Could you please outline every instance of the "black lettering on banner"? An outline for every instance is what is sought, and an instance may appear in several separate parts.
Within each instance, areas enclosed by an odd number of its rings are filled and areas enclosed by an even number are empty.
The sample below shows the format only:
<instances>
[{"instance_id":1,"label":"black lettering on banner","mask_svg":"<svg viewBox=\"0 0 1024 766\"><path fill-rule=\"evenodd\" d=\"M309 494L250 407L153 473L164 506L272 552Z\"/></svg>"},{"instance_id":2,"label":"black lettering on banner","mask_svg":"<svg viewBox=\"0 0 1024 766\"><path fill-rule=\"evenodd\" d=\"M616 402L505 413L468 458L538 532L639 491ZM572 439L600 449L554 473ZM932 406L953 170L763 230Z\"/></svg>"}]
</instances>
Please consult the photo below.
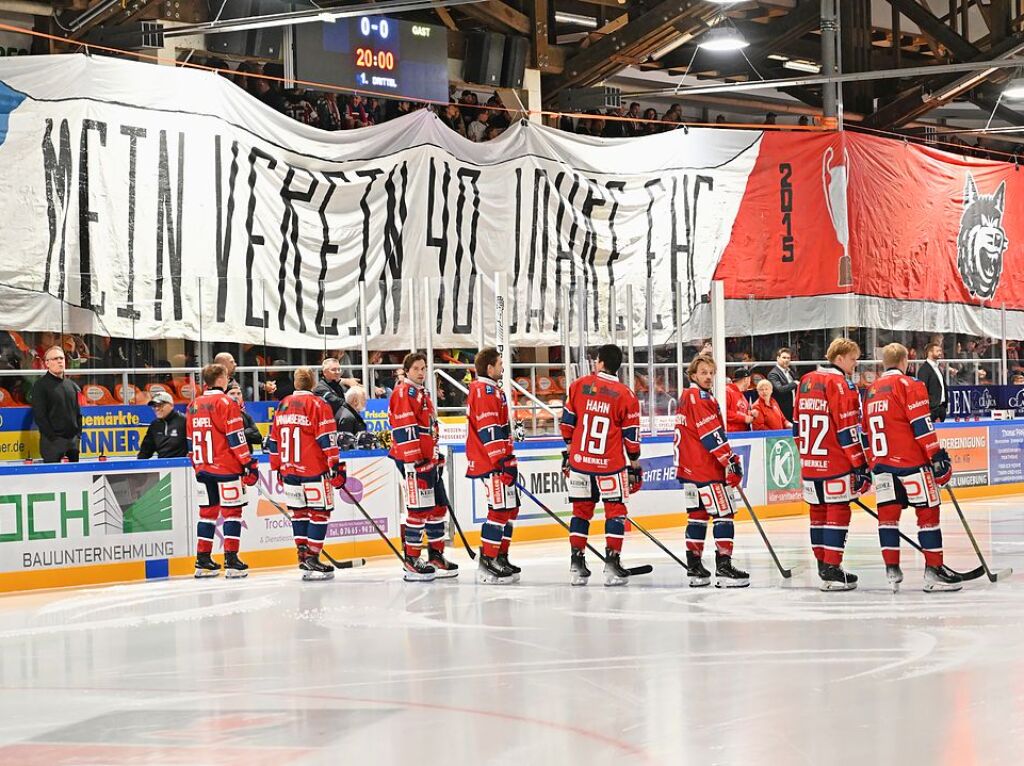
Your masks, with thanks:
<instances>
[{"instance_id":1,"label":"black lettering on banner","mask_svg":"<svg viewBox=\"0 0 1024 766\"><path fill-rule=\"evenodd\" d=\"M231 144L231 162L228 181L228 194L225 221L223 210L222 170L221 161L221 135L216 135L215 140L215 193L216 215L216 237L215 250L218 279L216 321L221 324L226 318L228 280L227 279L231 248L233 215L235 206L235 189L238 172L238 142L233 140Z\"/></svg>"},{"instance_id":2,"label":"black lettering on banner","mask_svg":"<svg viewBox=\"0 0 1024 766\"><path fill-rule=\"evenodd\" d=\"M261 328L267 327L269 322L269 313L266 306L265 289L261 291L263 298L261 302L261 314L258 318L253 312L255 287L252 274L255 255L255 247L264 245L265 239L262 234L255 234L253 229L255 218L256 197L255 190L257 177L256 168L256 163L258 159L266 163L267 169L271 171L275 169L277 162L275 158L256 147L251 147L249 155L249 164L250 168L248 176L249 199L247 207L246 224L247 243L246 258L246 325L250 327Z\"/></svg>"},{"instance_id":3,"label":"black lettering on banner","mask_svg":"<svg viewBox=\"0 0 1024 766\"><path fill-rule=\"evenodd\" d=\"M434 218L438 195L436 187L437 171L435 159L431 157L429 167L427 214L426 246L438 248L439 275L441 279L441 287L438 292L435 328L435 333L441 333L446 294L444 286L448 247L448 228L450 218L448 196L451 175L449 162L443 162L443 173L440 191L441 209L440 236L434 235Z\"/></svg>"},{"instance_id":4,"label":"black lettering on banner","mask_svg":"<svg viewBox=\"0 0 1024 766\"><path fill-rule=\"evenodd\" d=\"M328 187L318 212L322 228L322 243L320 255L321 267L318 280L317 312L315 321L318 333L322 335L339 335L337 316L332 319L330 325L325 326L324 322L326 311L326 279L328 268L328 255L336 255L339 251L339 245L330 242L330 231L326 215L326 211L337 187L334 179L339 177L344 184L349 182L343 172L324 172L323 175ZM359 312L357 312L357 326L359 323Z\"/></svg>"},{"instance_id":5,"label":"black lettering on banner","mask_svg":"<svg viewBox=\"0 0 1024 766\"><path fill-rule=\"evenodd\" d=\"M575 297L572 293L575 281L574 265L571 258L572 242L575 232L576 225L574 220L572 228L574 233L570 236L570 245L568 251L562 249L562 226L566 209L566 199L561 189L562 183L566 176L566 172L559 172L553 185L558 196L558 208L556 214L554 231L555 243L555 309L552 328L555 332L559 331L562 308L562 266L563 260L569 260L572 273L573 284L570 288L569 310L570 314L568 321L569 327L572 328L572 305ZM569 192L568 205L572 205L579 186L579 178L573 174L573 184Z\"/></svg>"},{"instance_id":6,"label":"black lettering on banner","mask_svg":"<svg viewBox=\"0 0 1024 766\"><path fill-rule=\"evenodd\" d=\"M162 320L163 282L163 258L166 235L174 308L174 319L179 322L183 317L181 291L182 229L185 145L183 132L178 132L178 147L177 214L173 206L166 130L160 130L159 146L157 213L154 316L156 320Z\"/></svg>"},{"instance_id":7,"label":"black lettering on banner","mask_svg":"<svg viewBox=\"0 0 1024 766\"><path fill-rule=\"evenodd\" d=\"M625 331L624 316L616 311L614 264L621 256L618 243L618 237L615 226L616 218L619 208L619 194L623 194L626 184L622 181L612 181L605 184L612 202L612 207L608 217L608 221L611 243L607 267L608 274L609 306L608 314L610 326L614 322L615 331Z\"/></svg>"},{"instance_id":8,"label":"black lettering on banner","mask_svg":"<svg viewBox=\"0 0 1024 766\"><path fill-rule=\"evenodd\" d=\"M107 123L85 118L82 124L80 139L79 174L79 242L80 256L79 263L81 304L84 308L93 310L100 314L105 312L105 295L102 291L99 305L92 303L91 248L89 224L98 221L97 213L89 209L89 133L94 130L98 135L100 148L106 146Z\"/></svg>"},{"instance_id":9,"label":"black lettering on banner","mask_svg":"<svg viewBox=\"0 0 1024 766\"><path fill-rule=\"evenodd\" d=\"M147 132L145 128L122 125L120 129L121 134L129 138L129 164L128 217L128 266L127 307L118 307L117 312L118 317L136 320L141 319L141 313L135 306L134 296L135 268L134 256L135 222L137 178L137 159L138 139L147 137Z\"/></svg>"},{"instance_id":10,"label":"black lettering on banner","mask_svg":"<svg viewBox=\"0 0 1024 766\"><path fill-rule=\"evenodd\" d=\"M780 176L780 211L785 232L782 237L782 262L793 262L795 258L795 243L793 233L792 220L793 204L792 167L790 163L780 163L779 168Z\"/></svg>"},{"instance_id":11,"label":"black lettering on banner","mask_svg":"<svg viewBox=\"0 0 1024 766\"><path fill-rule=\"evenodd\" d=\"M285 317L287 313L285 298L287 279L287 263L290 250L293 260L292 277L294 282L295 314L298 318L298 331L304 334L306 330L301 276L302 264L302 255L298 244L299 218L293 203L297 200L303 203L309 203L313 198L318 187L318 181L306 170L289 166L280 191L284 206L280 229L281 233L281 249L279 255L278 297L279 301L278 314L279 330L285 331ZM307 174L309 182L305 190L292 189L292 183L298 172Z\"/></svg>"},{"instance_id":12,"label":"black lettering on banner","mask_svg":"<svg viewBox=\"0 0 1024 766\"><path fill-rule=\"evenodd\" d=\"M356 171L356 177L369 179L360 201L360 208L363 216L362 225L362 248L359 265L359 281L366 281L370 242L370 224L371 214L368 199L377 176L383 174L383 170L374 168L374 169Z\"/></svg>"},{"instance_id":13,"label":"black lettering on banner","mask_svg":"<svg viewBox=\"0 0 1024 766\"><path fill-rule=\"evenodd\" d=\"M406 193L408 178L407 162L403 162L400 166L393 167L385 181L386 203L386 217L383 229L383 246L385 258L384 270L380 283L380 321L381 333L385 332L387 321L387 300L386 279L389 272L391 277L390 293L393 307L392 326L392 333L397 335L401 314L402 288L401 276L404 259L403 234L407 214ZM399 173L401 189L397 188L394 180L396 171Z\"/></svg>"},{"instance_id":14,"label":"black lettering on banner","mask_svg":"<svg viewBox=\"0 0 1024 766\"><path fill-rule=\"evenodd\" d=\"M540 330L544 325L546 296L547 286L547 271L546 267L548 236L548 205L550 197L550 188L546 171L537 167L534 171L534 191L533 196L530 259L527 276L527 281L530 286L528 293L526 333L530 333L534 316L533 305L533 286L536 275L538 229L541 233L541 276L539 300ZM543 200L540 199L543 187Z\"/></svg>"},{"instance_id":15,"label":"black lettering on banner","mask_svg":"<svg viewBox=\"0 0 1024 766\"><path fill-rule=\"evenodd\" d=\"M515 206L514 258L512 288L512 301L511 316L505 319L509 324L509 332L514 333L518 331L518 312L519 308L518 297L518 287L521 268L521 217L522 195L522 168L516 168L515 172L516 178Z\"/></svg>"},{"instance_id":16,"label":"black lettering on banner","mask_svg":"<svg viewBox=\"0 0 1024 766\"><path fill-rule=\"evenodd\" d=\"M49 231L49 237L43 287L43 292L49 292L53 252L59 236L60 242L58 266L59 280L58 296L63 300L65 289L66 227L67 213L71 186L72 162L69 125L67 120L62 120L59 127L58 151L54 150L52 135L53 131L53 120L48 118L45 122L45 130L42 142L42 149Z\"/></svg>"},{"instance_id":17,"label":"black lettering on banner","mask_svg":"<svg viewBox=\"0 0 1024 766\"><path fill-rule=\"evenodd\" d=\"M478 182L481 171L469 168L460 168L457 173L459 184L459 192L456 211L456 241L454 286L452 299L453 303L453 333L471 333L473 329L476 282L478 273L476 259L477 228L479 217L480 196ZM472 211L470 219L470 227L468 252L470 261L470 273L468 289L468 298L465 304L467 314L465 323L459 323L458 310L462 282L463 238L463 224L466 199L466 179L469 179L472 190Z\"/></svg>"},{"instance_id":18,"label":"black lettering on banner","mask_svg":"<svg viewBox=\"0 0 1024 766\"><path fill-rule=\"evenodd\" d=\"M588 180L587 185L587 195L584 201L582 212L585 231L584 243L582 253L582 262L584 278L584 290L591 291L590 302L592 309L593 330L599 330L599 287L595 264L598 247L597 235L593 219L595 208L604 206L607 201L601 193L601 187L593 180Z\"/></svg>"},{"instance_id":19,"label":"black lettering on banner","mask_svg":"<svg viewBox=\"0 0 1024 766\"><path fill-rule=\"evenodd\" d=\"M695 257L697 245L695 240L696 234L696 221L700 191L702 187L707 188L709 192L714 190L714 177L698 174L694 178L692 200L687 190L688 185L684 184L684 216L686 224L686 237L688 296L689 306L692 307L696 305L698 297L696 291Z\"/></svg>"},{"instance_id":20,"label":"black lettering on banner","mask_svg":"<svg viewBox=\"0 0 1024 766\"><path fill-rule=\"evenodd\" d=\"M670 253L670 277L672 289L672 316L673 326L678 328L681 321L681 314L680 297L676 286L679 279L679 254L688 252L688 242L679 240L679 224L677 210L677 198L679 183L679 179L673 176L670 200L671 234ZM682 179L683 183L683 195L686 196L690 177L684 175Z\"/></svg>"},{"instance_id":21,"label":"black lettering on banner","mask_svg":"<svg viewBox=\"0 0 1024 766\"><path fill-rule=\"evenodd\" d=\"M653 278L653 264L657 254L653 250L653 234L654 230L653 213L653 208L658 197L654 190L655 187L660 187L664 192L665 186L661 178L656 178L645 183L645 189L650 197L646 212L648 226L647 231L647 248L646 257L647 265L646 276L649 283ZM665 328L660 314L656 314L652 311L652 329L660 330ZM653 290L646 290L646 301L651 301Z\"/></svg>"}]
</instances>

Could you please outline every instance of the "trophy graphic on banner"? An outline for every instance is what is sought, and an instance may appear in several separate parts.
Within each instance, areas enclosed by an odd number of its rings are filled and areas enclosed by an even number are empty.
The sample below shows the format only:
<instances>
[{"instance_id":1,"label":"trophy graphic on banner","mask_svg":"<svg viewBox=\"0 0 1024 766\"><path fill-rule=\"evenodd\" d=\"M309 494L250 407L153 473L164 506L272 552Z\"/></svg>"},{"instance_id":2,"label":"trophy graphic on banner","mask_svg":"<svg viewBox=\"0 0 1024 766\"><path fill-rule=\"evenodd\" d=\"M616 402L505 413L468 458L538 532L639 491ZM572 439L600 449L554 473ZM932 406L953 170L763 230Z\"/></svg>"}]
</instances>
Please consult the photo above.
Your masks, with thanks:
<instances>
[{"instance_id":1,"label":"trophy graphic on banner","mask_svg":"<svg viewBox=\"0 0 1024 766\"><path fill-rule=\"evenodd\" d=\"M827 147L823 157L823 188L830 218L838 241L844 250L839 260L838 277L838 287L852 287L852 265L848 250L849 246L849 230L847 213L848 155L844 149L842 163L835 166L831 164L835 154L833 147Z\"/></svg>"}]
</instances>

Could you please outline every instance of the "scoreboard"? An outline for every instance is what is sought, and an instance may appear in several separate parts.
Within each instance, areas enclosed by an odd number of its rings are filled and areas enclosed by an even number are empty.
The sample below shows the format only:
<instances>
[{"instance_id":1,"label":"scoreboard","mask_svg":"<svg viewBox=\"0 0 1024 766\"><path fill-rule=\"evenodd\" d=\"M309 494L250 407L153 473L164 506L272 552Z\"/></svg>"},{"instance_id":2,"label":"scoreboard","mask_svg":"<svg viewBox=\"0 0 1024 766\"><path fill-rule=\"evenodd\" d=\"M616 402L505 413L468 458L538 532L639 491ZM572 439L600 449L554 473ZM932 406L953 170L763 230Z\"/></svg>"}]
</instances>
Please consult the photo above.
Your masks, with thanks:
<instances>
[{"instance_id":1,"label":"scoreboard","mask_svg":"<svg viewBox=\"0 0 1024 766\"><path fill-rule=\"evenodd\" d=\"M354 18L295 26L295 75L297 79L371 91L396 98L448 101L447 34L445 27L410 22L381 16L363 16Z\"/></svg>"}]
</instances>

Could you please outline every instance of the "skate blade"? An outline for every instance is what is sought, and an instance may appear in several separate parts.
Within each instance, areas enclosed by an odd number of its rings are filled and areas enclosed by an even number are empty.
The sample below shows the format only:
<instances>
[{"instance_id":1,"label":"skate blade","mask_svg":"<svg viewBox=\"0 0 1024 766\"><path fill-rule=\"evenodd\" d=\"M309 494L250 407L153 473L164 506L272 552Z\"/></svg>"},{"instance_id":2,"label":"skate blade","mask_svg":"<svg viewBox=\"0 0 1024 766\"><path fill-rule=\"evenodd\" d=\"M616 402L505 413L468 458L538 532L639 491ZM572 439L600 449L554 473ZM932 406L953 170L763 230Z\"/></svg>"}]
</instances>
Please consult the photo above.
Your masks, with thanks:
<instances>
[{"instance_id":1,"label":"skate blade","mask_svg":"<svg viewBox=\"0 0 1024 766\"><path fill-rule=\"evenodd\" d=\"M323 573L319 572L304 572L302 578L303 581L324 581L334 579L334 573L332 572Z\"/></svg>"},{"instance_id":2,"label":"skate blade","mask_svg":"<svg viewBox=\"0 0 1024 766\"><path fill-rule=\"evenodd\" d=\"M511 577L502 578L495 576L482 573L478 573L477 577L477 581L479 584L492 585L506 585L514 583L516 581Z\"/></svg>"},{"instance_id":3,"label":"skate blade","mask_svg":"<svg viewBox=\"0 0 1024 766\"><path fill-rule=\"evenodd\" d=\"M240 579L244 578L248 576L248 570L237 570L227 569L225 572L225 579Z\"/></svg>"},{"instance_id":4,"label":"skate blade","mask_svg":"<svg viewBox=\"0 0 1024 766\"><path fill-rule=\"evenodd\" d=\"M197 579L211 578L219 576L221 570L213 570L199 569L195 569L194 577Z\"/></svg>"},{"instance_id":5,"label":"skate blade","mask_svg":"<svg viewBox=\"0 0 1024 766\"><path fill-rule=\"evenodd\" d=\"M711 581L711 577L690 577L688 580L689 587L695 588L706 587L710 585Z\"/></svg>"},{"instance_id":6,"label":"skate blade","mask_svg":"<svg viewBox=\"0 0 1024 766\"><path fill-rule=\"evenodd\" d=\"M605 577L605 586L608 587L622 586L628 584L628 578L615 575L609 575Z\"/></svg>"},{"instance_id":7,"label":"skate blade","mask_svg":"<svg viewBox=\"0 0 1024 766\"><path fill-rule=\"evenodd\" d=\"M435 579L435 573L422 574L405 571L403 575L403 579L408 582L429 582Z\"/></svg>"},{"instance_id":8,"label":"skate blade","mask_svg":"<svg viewBox=\"0 0 1024 766\"><path fill-rule=\"evenodd\" d=\"M435 569L435 578L453 578L458 576L459 570L455 570Z\"/></svg>"},{"instance_id":9,"label":"skate blade","mask_svg":"<svg viewBox=\"0 0 1024 766\"><path fill-rule=\"evenodd\" d=\"M716 588L741 588L748 587L750 583L749 579L716 578L715 585Z\"/></svg>"},{"instance_id":10,"label":"skate blade","mask_svg":"<svg viewBox=\"0 0 1024 766\"><path fill-rule=\"evenodd\" d=\"M575 577L575 576L571 578L570 583L573 586L586 586L589 578L583 577Z\"/></svg>"},{"instance_id":11,"label":"skate blade","mask_svg":"<svg viewBox=\"0 0 1024 766\"><path fill-rule=\"evenodd\" d=\"M890 581L890 585L891 589L894 594L899 592L900 588L900 581Z\"/></svg>"},{"instance_id":12,"label":"skate blade","mask_svg":"<svg viewBox=\"0 0 1024 766\"><path fill-rule=\"evenodd\" d=\"M858 583L847 583L833 582L822 582L819 588L822 592L841 591L851 591L856 589Z\"/></svg>"},{"instance_id":13,"label":"skate blade","mask_svg":"<svg viewBox=\"0 0 1024 766\"><path fill-rule=\"evenodd\" d=\"M962 590L962 583L944 584L946 583L926 583L923 587L923 591L927 593L948 592L954 592Z\"/></svg>"}]
</instances>

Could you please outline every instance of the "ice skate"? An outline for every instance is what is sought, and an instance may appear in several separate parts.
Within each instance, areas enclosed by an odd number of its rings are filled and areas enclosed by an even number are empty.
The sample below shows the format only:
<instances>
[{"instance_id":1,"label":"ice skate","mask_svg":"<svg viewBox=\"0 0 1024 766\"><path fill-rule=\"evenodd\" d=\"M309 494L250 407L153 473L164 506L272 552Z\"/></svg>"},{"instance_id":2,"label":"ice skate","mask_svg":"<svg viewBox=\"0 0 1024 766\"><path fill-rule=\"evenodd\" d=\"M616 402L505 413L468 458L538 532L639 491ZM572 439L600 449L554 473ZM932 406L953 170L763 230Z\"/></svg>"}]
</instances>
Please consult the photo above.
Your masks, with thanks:
<instances>
[{"instance_id":1,"label":"ice skate","mask_svg":"<svg viewBox=\"0 0 1024 766\"><path fill-rule=\"evenodd\" d=\"M731 556L725 556L721 554L716 554L715 586L719 588L736 588L749 586L749 573L737 569L733 566Z\"/></svg>"},{"instance_id":2,"label":"ice skate","mask_svg":"<svg viewBox=\"0 0 1024 766\"><path fill-rule=\"evenodd\" d=\"M621 566L620 557L620 552L606 549L606 560L604 569L605 581L605 586L618 586L628 584L629 572Z\"/></svg>"},{"instance_id":3,"label":"ice skate","mask_svg":"<svg viewBox=\"0 0 1024 766\"><path fill-rule=\"evenodd\" d=\"M309 554L309 549L307 545L303 544L297 546L296 550L298 563L300 567L304 560Z\"/></svg>"},{"instance_id":4,"label":"ice skate","mask_svg":"<svg viewBox=\"0 0 1024 766\"><path fill-rule=\"evenodd\" d=\"M234 551L226 551L224 557L225 561L224 568L226 578L234 579L247 577L249 567L238 557L238 553Z\"/></svg>"},{"instance_id":5,"label":"ice skate","mask_svg":"<svg viewBox=\"0 0 1024 766\"><path fill-rule=\"evenodd\" d=\"M836 565L824 564L824 566L819 568L819 575L822 581L820 587L820 591L846 591L853 590L857 587L858 577L853 574L845 572L840 566Z\"/></svg>"},{"instance_id":6,"label":"ice skate","mask_svg":"<svg viewBox=\"0 0 1024 766\"><path fill-rule=\"evenodd\" d=\"M570 572L570 584L574 586L585 586L591 573L586 564L584 551L580 550L573 550L571 555Z\"/></svg>"},{"instance_id":7,"label":"ice skate","mask_svg":"<svg viewBox=\"0 0 1024 766\"><path fill-rule=\"evenodd\" d=\"M435 568L423 561L418 556L414 557L406 553L405 560L404 580L411 582L425 582L434 580L436 575Z\"/></svg>"},{"instance_id":8,"label":"ice skate","mask_svg":"<svg viewBox=\"0 0 1024 766\"><path fill-rule=\"evenodd\" d=\"M312 555L308 553L299 566L303 573L302 579L305 581L324 580L333 579L335 571L334 567L321 561L318 555Z\"/></svg>"},{"instance_id":9,"label":"ice skate","mask_svg":"<svg viewBox=\"0 0 1024 766\"><path fill-rule=\"evenodd\" d=\"M958 591L962 589L962 577L943 565L939 567L926 567L924 575L924 584L923 589L925 592L954 591Z\"/></svg>"},{"instance_id":10,"label":"ice skate","mask_svg":"<svg viewBox=\"0 0 1024 766\"><path fill-rule=\"evenodd\" d=\"M512 572L504 567L502 567L497 558L487 557L481 552L479 559L477 574L477 582L481 584L496 585L512 584L514 581Z\"/></svg>"},{"instance_id":11,"label":"ice skate","mask_svg":"<svg viewBox=\"0 0 1024 766\"><path fill-rule=\"evenodd\" d=\"M702 563L701 557L693 551L687 551L686 555L687 569L687 574L689 581L689 587L705 587L711 584L711 574Z\"/></svg>"},{"instance_id":12,"label":"ice skate","mask_svg":"<svg viewBox=\"0 0 1024 766\"><path fill-rule=\"evenodd\" d=\"M443 552L430 548L428 563L434 568L436 577L441 578L453 578L458 576L459 565L444 558Z\"/></svg>"},{"instance_id":13,"label":"ice skate","mask_svg":"<svg viewBox=\"0 0 1024 766\"><path fill-rule=\"evenodd\" d=\"M507 552L503 553L499 553L496 559L498 564L511 572L514 582L519 582L520 578L521 568L512 564L509 561Z\"/></svg>"},{"instance_id":14,"label":"ice skate","mask_svg":"<svg viewBox=\"0 0 1024 766\"><path fill-rule=\"evenodd\" d=\"M202 578L215 577L219 575L222 567L213 560L210 553L199 553L196 558L194 578Z\"/></svg>"},{"instance_id":15,"label":"ice skate","mask_svg":"<svg viewBox=\"0 0 1024 766\"><path fill-rule=\"evenodd\" d=\"M903 579L903 574L899 565L886 565L886 576L894 593L898 592Z\"/></svg>"}]
</instances>

